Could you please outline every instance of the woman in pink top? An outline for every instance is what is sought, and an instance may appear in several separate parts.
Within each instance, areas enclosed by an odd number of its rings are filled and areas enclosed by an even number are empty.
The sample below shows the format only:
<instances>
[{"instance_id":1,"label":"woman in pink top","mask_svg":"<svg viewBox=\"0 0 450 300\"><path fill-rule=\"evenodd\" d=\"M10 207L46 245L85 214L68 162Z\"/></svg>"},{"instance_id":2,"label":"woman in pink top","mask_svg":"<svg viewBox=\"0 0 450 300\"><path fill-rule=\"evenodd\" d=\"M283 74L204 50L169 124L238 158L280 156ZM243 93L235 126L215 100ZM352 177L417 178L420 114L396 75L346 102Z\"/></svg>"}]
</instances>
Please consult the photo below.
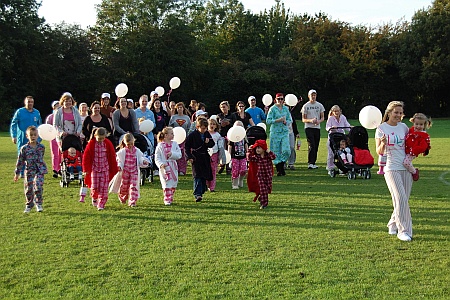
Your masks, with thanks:
<instances>
[{"instance_id":1,"label":"woman in pink top","mask_svg":"<svg viewBox=\"0 0 450 300\"><path fill-rule=\"evenodd\" d=\"M329 134L336 132L344 133L347 131L349 131L351 126L344 115L343 116L342 111L338 105L333 105L329 112L329 116L326 125L326 129ZM329 139L328 142L328 152L327 165L327 169L329 173L335 168L334 161L334 156ZM347 127L345 128L338 128L340 127Z\"/></svg>"},{"instance_id":2,"label":"woman in pink top","mask_svg":"<svg viewBox=\"0 0 450 300\"><path fill-rule=\"evenodd\" d=\"M82 123L80 114L78 110L74 106L75 102L71 94L66 92L62 96L59 101L61 107L55 112L54 117L53 124L57 131L58 132L57 139L59 146L61 143L63 138L67 135L72 134L80 137L82 129Z\"/></svg>"}]
</instances>

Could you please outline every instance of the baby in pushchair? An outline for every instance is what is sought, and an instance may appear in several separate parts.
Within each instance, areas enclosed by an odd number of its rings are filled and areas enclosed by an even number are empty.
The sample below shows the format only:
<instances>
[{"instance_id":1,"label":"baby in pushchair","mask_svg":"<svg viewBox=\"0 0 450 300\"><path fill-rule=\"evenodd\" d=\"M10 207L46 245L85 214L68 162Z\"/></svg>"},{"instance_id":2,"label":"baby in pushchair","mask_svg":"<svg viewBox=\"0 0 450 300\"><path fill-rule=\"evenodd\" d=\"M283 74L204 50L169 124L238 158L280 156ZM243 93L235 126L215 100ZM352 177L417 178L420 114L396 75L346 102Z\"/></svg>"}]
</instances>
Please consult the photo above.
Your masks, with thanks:
<instances>
[{"instance_id":1,"label":"baby in pushchair","mask_svg":"<svg viewBox=\"0 0 450 300\"><path fill-rule=\"evenodd\" d=\"M71 181L75 180L75 175L81 185L83 181L82 164L82 146L81 141L79 137L75 135L68 135L63 138L61 148L63 158L61 164L61 178L60 183L61 187L67 187Z\"/></svg>"},{"instance_id":2,"label":"baby in pushchair","mask_svg":"<svg viewBox=\"0 0 450 300\"><path fill-rule=\"evenodd\" d=\"M338 169L329 170L330 177L335 177L338 173L347 174L348 180L355 179L357 175L365 179L371 179L371 173L370 169L373 165L373 158L370 153L368 147L368 134L366 129L361 126L356 126L351 128L350 132L348 136L343 133L338 132L330 133L330 146L334 154L334 164Z\"/></svg>"}]
</instances>

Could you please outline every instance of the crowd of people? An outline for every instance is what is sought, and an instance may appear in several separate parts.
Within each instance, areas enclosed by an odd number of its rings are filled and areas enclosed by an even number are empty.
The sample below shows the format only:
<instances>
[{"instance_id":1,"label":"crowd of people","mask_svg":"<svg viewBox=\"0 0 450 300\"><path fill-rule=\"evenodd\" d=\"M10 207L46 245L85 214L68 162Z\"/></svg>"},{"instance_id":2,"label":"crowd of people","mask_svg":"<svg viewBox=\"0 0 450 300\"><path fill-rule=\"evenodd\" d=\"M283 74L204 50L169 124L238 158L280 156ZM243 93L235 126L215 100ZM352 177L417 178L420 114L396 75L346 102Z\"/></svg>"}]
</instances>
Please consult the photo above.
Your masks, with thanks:
<instances>
[{"instance_id":1,"label":"crowd of people","mask_svg":"<svg viewBox=\"0 0 450 300\"><path fill-rule=\"evenodd\" d=\"M208 116L206 104L192 100L186 108L184 102L163 101L154 90L149 96L143 94L136 103L120 96L112 107L110 93L102 93L100 101L93 101L89 108L87 103L80 103L77 108L75 100L69 92L64 93L59 100L51 103L53 111L44 122L52 124L57 132L56 139L50 142L53 177L58 178L61 174L61 164L64 160L70 167L70 180L74 179L74 171L78 171L78 176L90 189L92 205L103 211L110 192L117 193L120 201L134 208L140 195L140 168L151 166L159 177L163 191L163 201L165 205L172 205L179 177L186 175L188 162L192 165L192 173L194 180L193 196L196 202L202 201L206 191L216 192L216 176L224 171L231 176L231 189L241 189L247 176L248 191L257 193L253 201L259 201L261 210L268 206L268 196L272 189L273 164L278 176L286 176L286 170L293 170L296 159L295 141L300 137L294 115L294 108L286 105L283 93L277 93L272 106L263 109L256 106L256 99L253 95L248 98L249 108L242 100L237 102L233 113L228 101L222 101L219 106L220 114ZM412 237L412 224L408 203L412 182L419 179L419 170L412 165L412 160L421 153L428 154L430 143L426 131L431 125L431 120L422 114L417 114L410 120L415 125L409 129L403 122L403 103L394 101L388 104L383 120L376 131L376 151L385 161L383 173L394 203L394 211L388 224L389 234L396 234L400 240L410 241ZM37 128L42 122L40 114L34 107L34 98L28 95L24 101L24 107L17 110L11 122L10 131L13 143L17 144L18 156L14 179L24 178L25 186L26 207L24 212L29 213L35 204L37 211L42 211L43 180L47 170L44 160L44 146L40 143ZM319 169L316 163L320 140L321 123L325 121L324 107L317 99L317 91L309 90L307 101L300 110L308 147L307 169ZM236 125L245 129L265 123L270 126L269 148L265 139L260 139L249 145L247 138L237 141L228 140L227 133ZM325 128L329 133L349 131L351 127L339 106L335 105L330 108ZM83 149L82 163L76 158L77 150L71 147L69 153L63 155L61 145L67 135L74 135L79 138ZM144 135L149 142L154 158L146 157L142 151L135 146L135 135ZM346 164L354 164L347 140L342 140L339 154ZM335 154L328 143L327 169L330 173L334 169ZM180 127L186 134L186 139L179 145L174 139L174 129ZM150 119L154 128L148 132L141 132L140 123ZM226 150L231 155L231 163L226 163Z\"/></svg>"}]
</instances>

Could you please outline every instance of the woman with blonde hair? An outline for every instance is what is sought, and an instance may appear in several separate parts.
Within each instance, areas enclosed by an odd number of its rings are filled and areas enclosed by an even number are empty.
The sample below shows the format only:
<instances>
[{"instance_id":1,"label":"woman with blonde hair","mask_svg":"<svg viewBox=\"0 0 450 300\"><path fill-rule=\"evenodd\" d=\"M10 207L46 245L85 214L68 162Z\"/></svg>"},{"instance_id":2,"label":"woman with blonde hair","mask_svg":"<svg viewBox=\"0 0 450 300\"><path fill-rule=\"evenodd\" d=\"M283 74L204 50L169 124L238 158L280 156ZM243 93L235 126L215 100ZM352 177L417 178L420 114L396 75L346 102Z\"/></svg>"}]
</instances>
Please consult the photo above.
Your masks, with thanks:
<instances>
[{"instance_id":1,"label":"woman with blonde hair","mask_svg":"<svg viewBox=\"0 0 450 300\"><path fill-rule=\"evenodd\" d=\"M344 133L350 131L351 126L347 120L347 119L342 113L341 108L337 105L333 105L330 110L328 116L329 116L326 125L326 129L328 133L328 149L327 166L328 174L333 177L333 170L335 169L334 160L334 154L330 142L330 134L337 132Z\"/></svg>"},{"instance_id":2,"label":"woman with blonde hair","mask_svg":"<svg viewBox=\"0 0 450 300\"><path fill-rule=\"evenodd\" d=\"M59 101L60 107L55 113L54 117L53 124L56 129L58 133L57 138L58 144L61 146L62 139L66 136L70 134L80 137L82 130L82 120L80 114L78 110L75 106L75 101L70 93L64 93L61 97Z\"/></svg>"},{"instance_id":3,"label":"woman with blonde hair","mask_svg":"<svg viewBox=\"0 0 450 300\"><path fill-rule=\"evenodd\" d=\"M379 155L386 154L386 165L384 169L384 177L392 198L394 208L390 219L387 225L389 234L397 236L401 241L411 241L412 237L412 222L409 204L409 199L411 191L413 179L411 175L402 163L406 157L405 146L405 139L409 129L402 121L404 113L404 106L403 102L397 101L391 101L387 107L382 122L378 127L375 134L376 144L376 150Z\"/></svg>"}]
</instances>

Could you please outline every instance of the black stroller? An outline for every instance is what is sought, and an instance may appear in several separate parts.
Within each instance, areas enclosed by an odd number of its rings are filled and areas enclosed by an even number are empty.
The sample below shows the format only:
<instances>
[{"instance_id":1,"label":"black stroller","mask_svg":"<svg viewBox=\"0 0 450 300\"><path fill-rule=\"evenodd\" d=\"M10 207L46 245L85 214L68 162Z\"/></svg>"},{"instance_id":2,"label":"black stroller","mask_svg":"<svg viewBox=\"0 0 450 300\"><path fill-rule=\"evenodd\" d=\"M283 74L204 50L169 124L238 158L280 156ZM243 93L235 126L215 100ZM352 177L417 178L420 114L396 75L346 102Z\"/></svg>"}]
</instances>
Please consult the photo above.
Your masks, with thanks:
<instances>
[{"instance_id":1,"label":"black stroller","mask_svg":"<svg viewBox=\"0 0 450 300\"><path fill-rule=\"evenodd\" d=\"M253 145L256 141L257 140L265 140L267 139L267 135L265 130L263 127L257 126L250 126L246 131L246 135L248 143L249 146Z\"/></svg>"},{"instance_id":2,"label":"black stroller","mask_svg":"<svg viewBox=\"0 0 450 300\"><path fill-rule=\"evenodd\" d=\"M143 185L148 177L149 182L153 182L153 174L152 169L153 171L154 153L154 148L153 144L145 135L141 134L133 134L135 141L135 147L139 149L149 161L148 167L140 167L140 184ZM123 138L122 135L119 140L119 146Z\"/></svg>"},{"instance_id":3,"label":"black stroller","mask_svg":"<svg viewBox=\"0 0 450 300\"><path fill-rule=\"evenodd\" d=\"M334 163L339 170L334 169L329 171L330 177L335 177L339 173L343 174L347 174L348 180L356 179L357 176L361 177L364 179L371 179L371 173L370 169L373 167L373 163L360 165L354 162L352 163L346 163L341 157L339 153L340 144L341 140L346 140L351 151L351 155L355 158L355 148L368 151L368 135L367 131L364 127L360 126L356 126L351 128L350 133L346 136L344 133L336 132L330 134L330 146L333 152L334 156Z\"/></svg>"},{"instance_id":4,"label":"black stroller","mask_svg":"<svg viewBox=\"0 0 450 300\"><path fill-rule=\"evenodd\" d=\"M70 173L67 165L65 159L67 157L68 149L72 147L76 149L77 153L77 157L79 154L81 157L82 150L83 150L81 141L79 137L75 135L66 135L62 140L61 149L62 153L61 172L60 187L68 187L71 181L78 180L79 184L83 185L83 174L74 169L74 178L70 178Z\"/></svg>"}]
</instances>

